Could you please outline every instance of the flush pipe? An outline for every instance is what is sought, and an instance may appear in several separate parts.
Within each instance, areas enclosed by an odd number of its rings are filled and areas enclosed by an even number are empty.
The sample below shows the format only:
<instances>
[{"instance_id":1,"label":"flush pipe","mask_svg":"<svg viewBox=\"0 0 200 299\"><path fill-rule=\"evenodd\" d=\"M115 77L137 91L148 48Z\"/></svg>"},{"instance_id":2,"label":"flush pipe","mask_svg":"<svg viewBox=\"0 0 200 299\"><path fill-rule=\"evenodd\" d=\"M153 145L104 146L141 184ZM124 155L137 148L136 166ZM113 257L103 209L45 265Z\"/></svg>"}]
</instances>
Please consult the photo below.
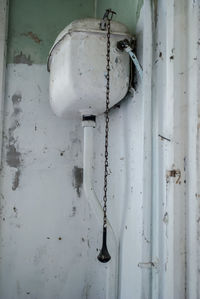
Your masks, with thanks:
<instances>
[{"instance_id":1,"label":"flush pipe","mask_svg":"<svg viewBox=\"0 0 200 299\"><path fill-rule=\"evenodd\" d=\"M103 209L97 196L94 190L93 180L94 174L93 176L94 148L94 141L93 137L95 125L95 116L94 115L90 116L83 116L82 125L84 129L84 139L83 162L83 183L85 195L98 221L101 226L103 225ZM108 284L106 290L106 299L116 299L118 295L118 273L119 245L119 241L110 223L109 219L107 219L108 238L111 240L110 245L112 246L111 259L108 263L107 274L107 282Z\"/></svg>"}]
</instances>

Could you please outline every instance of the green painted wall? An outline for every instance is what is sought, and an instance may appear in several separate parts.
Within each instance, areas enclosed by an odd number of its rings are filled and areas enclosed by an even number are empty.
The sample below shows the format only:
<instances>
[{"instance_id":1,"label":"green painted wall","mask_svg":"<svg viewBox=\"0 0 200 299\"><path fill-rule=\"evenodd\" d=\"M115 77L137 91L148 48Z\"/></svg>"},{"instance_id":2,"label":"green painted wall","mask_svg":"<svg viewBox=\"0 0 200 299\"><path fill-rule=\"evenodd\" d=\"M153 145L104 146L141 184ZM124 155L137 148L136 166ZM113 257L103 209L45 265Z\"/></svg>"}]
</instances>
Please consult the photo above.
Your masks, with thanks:
<instances>
[{"instance_id":1,"label":"green painted wall","mask_svg":"<svg viewBox=\"0 0 200 299\"><path fill-rule=\"evenodd\" d=\"M72 21L79 18L92 17L95 15L95 5L96 7L96 14L100 19L104 13L106 8L111 8L117 12L116 20L126 24L131 32L135 33L136 24L140 14L140 10L144 0L62 0L10 0L9 15L8 49L7 62L10 63L25 63L29 65L34 64L46 64L48 53L56 37L60 31Z\"/></svg>"},{"instance_id":2,"label":"green painted wall","mask_svg":"<svg viewBox=\"0 0 200 299\"><path fill-rule=\"evenodd\" d=\"M56 37L61 30L73 20L86 17L94 17L94 0L10 0L9 9L9 20L8 43L8 52L7 59L8 63L14 63L40 64L46 63L47 59L48 53Z\"/></svg>"},{"instance_id":3,"label":"green painted wall","mask_svg":"<svg viewBox=\"0 0 200 299\"><path fill-rule=\"evenodd\" d=\"M112 8L117 14L114 18L114 19L127 25L131 33L134 33L138 19L140 15L140 11L143 4L143 0L97 0L97 6L96 13L97 17L101 18L107 8Z\"/></svg>"}]
</instances>

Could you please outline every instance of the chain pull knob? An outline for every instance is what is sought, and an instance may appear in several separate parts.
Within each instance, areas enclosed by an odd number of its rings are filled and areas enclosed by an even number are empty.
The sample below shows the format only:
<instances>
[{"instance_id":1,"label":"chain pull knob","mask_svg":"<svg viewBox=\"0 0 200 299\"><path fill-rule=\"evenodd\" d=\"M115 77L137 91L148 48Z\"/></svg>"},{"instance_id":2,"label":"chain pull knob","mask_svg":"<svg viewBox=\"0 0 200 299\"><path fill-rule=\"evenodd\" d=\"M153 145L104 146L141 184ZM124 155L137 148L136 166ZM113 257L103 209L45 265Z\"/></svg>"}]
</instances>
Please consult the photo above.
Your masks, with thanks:
<instances>
[{"instance_id":1,"label":"chain pull knob","mask_svg":"<svg viewBox=\"0 0 200 299\"><path fill-rule=\"evenodd\" d=\"M97 258L98 258L99 261L103 263L107 263L111 258L111 257L108 251L107 246L107 229L105 226L103 229L103 239L102 248Z\"/></svg>"}]
</instances>

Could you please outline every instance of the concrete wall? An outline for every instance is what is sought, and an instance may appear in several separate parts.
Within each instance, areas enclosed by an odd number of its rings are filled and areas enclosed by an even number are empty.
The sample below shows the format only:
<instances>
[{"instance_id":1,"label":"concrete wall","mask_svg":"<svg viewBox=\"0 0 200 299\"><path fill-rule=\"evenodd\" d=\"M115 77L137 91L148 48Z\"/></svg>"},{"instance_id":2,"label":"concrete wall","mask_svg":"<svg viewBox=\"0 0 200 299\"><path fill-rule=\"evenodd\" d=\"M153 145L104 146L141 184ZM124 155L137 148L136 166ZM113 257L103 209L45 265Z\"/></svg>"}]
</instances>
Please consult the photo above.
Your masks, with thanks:
<instances>
[{"instance_id":1,"label":"concrete wall","mask_svg":"<svg viewBox=\"0 0 200 299\"><path fill-rule=\"evenodd\" d=\"M48 88L49 75L46 69L46 62L49 51L58 33L74 19L103 15L106 2L99 2L76 0L60 1L10 0L5 108L4 113L3 142L3 153L0 186L0 299L21 299L25 298L44 299L76 299L83 298L100 299L105 298L108 290L107 272L109 267L98 262L96 257L101 246L101 231L83 193L82 182L82 169L83 135L80 119L62 120L53 115L49 105ZM134 244L149 238L142 227L142 213L141 204L143 189L142 183L143 169L132 172L143 164L143 120L140 116L144 108L139 95L134 98L130 94L124 102L111 112L110 147L109 208L108 212L112 223L118 233L125 231L125 244L121 254L123 261L121 292L121 298L126 299L133 291L140 299L141 291L141 271L138 267L138 261L142 261L141 245L135 248ZM104 119L101 115L97 120L97 126L95 136L95 185L98 196L102 199L103 180ZM136 5L134 0L122 5L121 1L108 3L118 12L117 19L128 25L131 31L135 31L140 4ZM133 245L127 247L128 243Z\"/></svg>"}]
</instances>

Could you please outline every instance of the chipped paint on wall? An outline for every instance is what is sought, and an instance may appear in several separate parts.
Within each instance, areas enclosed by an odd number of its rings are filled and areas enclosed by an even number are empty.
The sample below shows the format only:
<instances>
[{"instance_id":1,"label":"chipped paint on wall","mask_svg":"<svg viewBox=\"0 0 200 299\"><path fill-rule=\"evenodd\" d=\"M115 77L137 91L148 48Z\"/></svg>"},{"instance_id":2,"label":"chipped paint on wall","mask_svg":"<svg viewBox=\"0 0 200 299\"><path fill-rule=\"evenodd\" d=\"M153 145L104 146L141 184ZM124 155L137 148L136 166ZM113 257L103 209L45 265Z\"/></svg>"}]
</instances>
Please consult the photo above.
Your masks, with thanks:
<instances>
[{"instance_id":1,"label":"chipped paint on wall","mask_svg":"<svg viewBox=\"0 0 200 299\"><path fill-rule=\"evenodd\" d=\"M79 198L81 194L81 191L83 183L83 168L80 168L76 166L74 166L73 171L72 178L73 176L73 185L72 183L73 187L77 190L76 191Z\"/></svg>"},{"instance_id":2,"label":"chipped paint on wall","mask_svg":"<svg viewBox=\"0 0 200 299\"><path fill-rule=\"evenodd\" d=\"M19 184L20 177L21 171L21 154L18 149L18 146L17 139L14 134L16 129L20 126L20 115L22 111L20 107L20 102L21 104L22 97L20 93L16 93L12 96L13 112L11 116L11 122L10 126L8 130L8 141L6 157L6 161L9 166L13 168L15 168L15 172L12 185L12 190L16 190L18 188Z\"/></svg>"},{"instance_id":3,"label":"chipped paint on wall","mask_svg":"<svg viewBox=\"0 0 200 299\"><path fill-rule=\"evenodd\" d=\"M13 294L17 294L16 299L25 299L28 292L37 299L44 299L65 298L67 292L71 298L83 298L87 293L88 299L97 298L105 298L105 292L106 266L100 268L96 256L102 241L101 228L82 191L83 172L82 167L82 156L83 130L80 119L66 120L60 119L53 114L49 105L48 88L49 75L46 71L46 66L19 64L9 64L6 101L4 130L5 140L1 186L1 192L7 198L5 206L2 200L2 217L3 227L1 231L2 246L0 256L2 263L0 270L0 297L10 299ZM125 243L130 242L130 234L134 235L135 224L132 226L132 219L136 219L136 206L138 215L140 209L142 194L139 186L132 186L132 182L130 168L136 167L134 158L141 149L142 138L137 139L141 127L141 115L140 111L142 104L139 96L133 102L131 97L119 106L121 108L113 109L110 116L110 143L111 150L109 170L109 216L118 234L121 226L126 226L127 237ZM100 115L97 119L97 129L95 129L95 167L94 176L95 190L98 196L102 201L103 183L103 165L104 117ZM15 145L16 151L21 156L15 155L15 160L8 159L10 163L6 163L9 140ZM18 167L20 171L20 177L19 184L15 191L12 191L14 174ZM124 138L130 142L132 138L139 141L133 147L129 143L126 151L124 145ZM127 119L134 120L134 130L130 125L127 131L123 131L127 124ZM135 252L134 264L141 259L139 247ZM125 224L123 218L123 214L129 206L128 217ZM129 203L133 190L136 197L136 201ZM133 248L129 247L124 254L128 257ZM138 238L144 238L139 234L140 226L138 223ZM136 280L133 287L137 288L138 280ZM137 171L137 177L143 173ZM116 131L118 136L116 147ZM86 266L90 259L90 267ZM142 154L139 159L141 164ZM14 254L17 248L18 254ZM7 277L9 277L9 288ZM123 290L127 288L125 284ZM16 285L16 276L18 281Z\"/></svg>"},{"instance_id":4,"label":"chipped paint on wall","mask_svg":"<svg viewBox=\"0 0 200 299\"><path fill-rule=\"evenodd\" d=\"M58 33L74 19L93 16L93 1L87 0L87 4L81 0L69 1L24 1L10 0L9 38L6 107L4 130L4 154L1 185L2 196L6 197L6 205L2 202L2 208L3 224L0 237L2 241L0 277L0 298L9 299L14 295L16 299L25 299L29 295L37 299L45 299L66 298L66 292L70 298L99 299L106 297L106 280L108 267L103 265L99 266L96 256L101 245L101 230L83 192L82 148L83 138L83 130L80 125L80 118L69 121L56 118L50 109L48 91L49 76L45 65L49 49ZM142 122L134 101L130 98L111 114L111 129L115 131L110 140L111 149L109 175L109 217L113 223L117 232L126 227L125 246L136 233L138 240L140 239L141 223L137 222L132 227L132 222L142 211L140 206L142 198L141 185L133 187L129 177L134 176L129 167L136 167L134 158L139 150L141 154L139 158L140 164L142 157L141 147L142 143L141 134ZM102 200L103 182L103 159L104 119L101 115L97 120L99 129L95 137L95 167L94 180L98 197ZM127 2L127 11L121 3L111 2L112 6L118 10L117 19L128 25L131 32L135 32L136 18L140 9L139 2ZM131 246L124 253L127 258L134 249L135 254L132 266L142 259L140 247L136 249ZM129 285L129 291L135 288L135 294L139 294L139 274L133 284ZM127 118L135 122L136 130L129 126L129 131L124 134ZM133 149L129 142L133 139L140 139ZM135 202L128 202L132 196L133 191L137 197ZM123 292L128 291L123 273ZM128 142L128 152L124 147L124 137ZM104 10L105 1L98 4L100 9ZM133 180L143 176L141 169ZM141 108L141 100L137 96L137 107ZM119 134L117 148L115 133ZM123 215L128 215L125 225ZM91 265L88 269L88 259ZM101 11L97 13L102 17Z\"/></svg>"},{"instance_id":5,"label":"chipped paint on wall","mask_svg":"<svg viewBox=\"0 0 200 299\"><path fill-rule=\"evenodd\" d=\"M6 299L14 298L19 299L26 299L28 294L37 299L45 299L66 298L66 293L72 298L85 298L85 293L90 298L105 298L105 292L103 288L106 268L98 269L98 275L96 276L96 270L98 266L98 262L96 258L97 238L100 229L82 191L83 172L82 167L82 150L83 130L80 124L80 119L66 120L57 118L52 112L49 104L48 89L49 76L46 70L46 66L19 64L9 64L7 71L7 80L5 108L3 162L1 173L1 200L0 204L1 230L0 236L1 244L0 258L1 262L0 273L0 297ZM88 268L88 258L91 266Z\"/></svg>"},{"instance_id":6,"label":"chipped paint on wall","mask_svg":"<svg viewBox=\"0 0 200 299\"><path fill-rule=\"evenodd\" d=\"M41 1L37 0L33 1L29 0L20 0L22 1L11 0L9 6L10 6L9 13L8 51L7 60L8 63L26 63L28 58L28 64L32 63L39 64L46 64L48 53L54 41L61 30L65 28L68 24L74 20L87 17L94 17L94 10L95 4L93 0L81 1L83 0L67 1L60 0ZM115 19L127 25L130 31L134 34L136 26L139 17L141 8L143 4L143 0L132 1L130 0L126 0L126 3L119 1L110 0L109 2L105 1L97 1L96 12L97 17L102 18L106 8L111 7L118 13Z\"/></svg>"},{"instance_id":7,"label":"chipped paint on wall","mask_svg":"<svg viewBox=\"0 0 200 299\"><path fill-rule=\"evenodd\" d=\"M26 56L26 55L22 53L22 50L20 53L15 56L14 57L13 62L16 64L23 64L32 65L33 61L31 59L30 55Z\"/></svg>"},{"instance_id":8,"label":"chipped paint on wall","mask_svg":"<svg viewBox=\"0 0 200 299\"><path fill-rule=\"evenodd\" d=\"M46 64L48 53L53 43L60 31L66 27L71 22L76 19L88 17L93 17L94 7L93 0L76 0L72 1L54 0L43 1L37 0L34 1L30 0L22 0L18 1L14 0L9 0L9 21L8 44L8 52L7 63L16 63L16 56L19 56L21 52L26 57L31 57L32 63L39 64Z\"/></svg>"}]
</instances>

